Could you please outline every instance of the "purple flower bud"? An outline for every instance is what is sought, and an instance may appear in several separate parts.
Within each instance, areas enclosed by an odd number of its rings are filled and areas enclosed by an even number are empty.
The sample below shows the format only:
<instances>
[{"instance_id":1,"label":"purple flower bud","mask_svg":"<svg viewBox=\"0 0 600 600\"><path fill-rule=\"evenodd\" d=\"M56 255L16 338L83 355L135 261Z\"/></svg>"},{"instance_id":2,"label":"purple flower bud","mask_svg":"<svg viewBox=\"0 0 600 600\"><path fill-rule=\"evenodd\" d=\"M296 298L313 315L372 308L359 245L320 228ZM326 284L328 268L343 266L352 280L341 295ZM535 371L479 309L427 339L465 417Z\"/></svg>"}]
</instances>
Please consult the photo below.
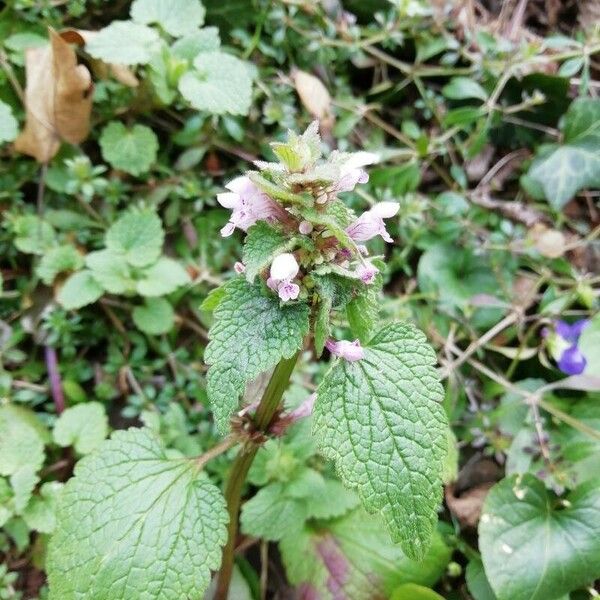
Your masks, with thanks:
<instances>
[{"instance_id":1,"label":"purple flower bud","mask_svg":"<svg viewBox=\"0 0 600 600\"><path fill-rule=\"evenodd\" d=\"M327 349L334 355L342 358L350 362L354 362L364 358L364 351L358 339L352 342L344 340L337 341L330 339L325 344Z\"/></svg>"},{"instance_id":2,"label":"purple flower bud","mask_svg":"<svg viewBox=\"0 0 600 600\"><path fill-rule=\"evenodd\" d=\"M225 187L231 191L217 195L217 201L224 207L232 210L230 220L221 230L221 235L228 238L237 227L245 231L259 220L280 220L286 217L285 210L276 202L254 185L248 177L242 176L231 181Z\"/></svg>"},{"instance_id":3,"label":"purple flower bud","mask_svg":"<svg viewBox=\"0 0 600 600\"><path fill-rule=\"evenodd\" d=\"M569 375L577 375L582 373L586 366L587 361L577 346L574 345L564 350L558 362L558 366L560 370Z\"/></svg>"},{"instance_id":4,"label":"purple flower bud","mask_svg":"<svg viewBox=\"0 0 600 600\"><path fill-rule=\"evenodd\" d=\"M309 221L303 220L299 225L299 232L304 235L306 235L310 234L313 230L313 225Z\"/></svg>"},{"instance_id":5,"label":"purple flower bud","mask_svg":"<svg viewBox=\"0 0 600 600\"><path fill-rule=\"evenodd\" d=\"M375 266L370 263L360 264L356 271L358 275L362 282L368 285L372 284L375 280L376 276L379 271Z\"/></svg>"},{"instance_id":6,"label":"purple flower bud","mask_svg":"<svg viewBox=\"0 0 600 600\"><path fill-rule=\"evenodd\" d=\"M246 268L246 267L243 263L238 261L234 265L234 269L237 274L241 274L245 272Z\"/></svg>"},{"instance_id":7,"label":"purple flower bud","mask_svg":"<svg viewBox=\"0 0 600 600\"><path fill-rule=\"evenodd\" d=\"M369 177L365 170L360 167L375 163L379 159L378 155L365 151L352 154L348 160L342 165L341 172L341 177L338 182L334 185L333 192L343 192L352 191L357 184L362 184L368 182Z\"/></svg>"},{"instance_id":8,"label":"purple flower bud","mask_svg":"<svg viewBox=\"0 0 600 600\"><path fill-rule=\"evenodd\" d=\"M370 210L365 212L345 230L355 242L362 242L367 241L380 234L385 241L392 243L393 241L385 227L384 219L390 218L396 215L399 209L399 204L392 202L382 202L373 206Z\"/></svg>"},{"instance_id":9,"label":"purple flower bud","mask_svg":"<svg viewBox=\"0 0 600 600\"><path fill-rule=\"evenodd\" d=\"M281 300L284 302L297 299L299 295L300 289L298 285L292 282L293 278L298 274L299 270L298 264L293 254L289 253L283 253L275 258L272 263L270 271L270 276L267 282L268 287L277 292Z\"/></svg>"}]
</instances>

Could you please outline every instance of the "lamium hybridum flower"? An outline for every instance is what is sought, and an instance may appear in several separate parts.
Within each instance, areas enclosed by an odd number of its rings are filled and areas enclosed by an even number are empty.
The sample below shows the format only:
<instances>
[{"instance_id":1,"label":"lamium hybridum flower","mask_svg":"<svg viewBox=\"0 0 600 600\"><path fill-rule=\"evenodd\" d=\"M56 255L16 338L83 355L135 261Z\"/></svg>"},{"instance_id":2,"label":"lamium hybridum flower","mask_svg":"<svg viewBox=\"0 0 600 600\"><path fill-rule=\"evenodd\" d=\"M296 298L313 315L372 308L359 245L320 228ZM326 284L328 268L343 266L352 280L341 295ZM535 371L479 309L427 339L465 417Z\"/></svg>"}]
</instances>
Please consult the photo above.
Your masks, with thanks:
<instances>
[{"instance_id":1,"label":"lamium hybridum flower","mask_svg":"<svg viewBox=\"0 0 600 600\"><path fill-rule=\"evenodd\" d=\"M281 300L284 302L297 299L299 295L300 289L299 285L292 282L299 271L299 266L293 254L289 253L285 253L276 257L271 264L270 272L270 276L267 281L267 285L272 289L277 292Z\"/></svg>"},{"instance_id":2,"label":"lamium hybridum flower","mask_svg":"<svg viewBox=\"0 0 600 600\"><path fill-rule=\"evenodd\" d=\"M345 230L355 242L362 242L367 241L379 235L386 241L390 243L393 241L385 226L384 220L395 216L399 209L398 203L392 202L382 202L375 205L369 210L364 213Z\"/></svg>"},{"instance_id":3,"label":"lamium hybridum flower","mask_svg":"<svg viewBox=\"0 0 600 600\"><path fill-rule=\"evenodd\" d=\"M375 282L376 276L379 271L372 263L367 262L359 265L356 272L362 282L369 285Z\"/></svg>"},{"instance_id":4,"label":"lamium hybridum flower","mask_svg":"<svg viewBox=\"0 0 600 600\"><path fill-rule=\"evenodd\" d=\"M345 340L336 341L330 338L326 343L326 347L332 354L350 362L354 362L364 358L364 351L358 339L352 342Z\"/></svg>"},{"instance_id":5,"label":"lamium hybridum flower","mask_svg":"<svg viewBox=\"0 0 600 600\"><path fill-rule=\"evenodd\" d=\"M262 191L246 176L239 176L225 186L229 191L217 195L218 202L224 207L232 210L230 221L222 228L220 233L224 237L230 236L236 228L246 231L259 220L277 220L285 217L285 211L281 206Z\"/></svg>"},{"instance_id":6,"label":"lamium hybridum flower","mask_svg":"<svg viewBox=\"0 0 600 600\"><path fill-rule=\"evenodd\" d=\"M552 355L561 371L568 375L577 375L582 373L586 366L587 362L585 357L578 347L578 343L582 332L591 322L587 319L582 319L570 324L562 320L556 321L554 325L554 331L548 335L548 344Z\"/></svg>"}]
</instances>

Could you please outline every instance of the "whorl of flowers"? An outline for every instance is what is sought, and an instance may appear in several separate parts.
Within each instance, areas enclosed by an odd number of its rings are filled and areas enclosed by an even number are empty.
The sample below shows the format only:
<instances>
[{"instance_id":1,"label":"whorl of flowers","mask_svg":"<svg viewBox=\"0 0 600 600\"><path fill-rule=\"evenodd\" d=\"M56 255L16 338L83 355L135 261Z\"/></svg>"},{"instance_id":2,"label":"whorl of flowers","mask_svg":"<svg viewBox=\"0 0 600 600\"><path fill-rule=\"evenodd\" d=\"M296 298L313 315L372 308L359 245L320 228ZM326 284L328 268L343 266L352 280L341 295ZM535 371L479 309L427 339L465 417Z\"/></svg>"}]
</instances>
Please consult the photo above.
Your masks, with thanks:
<instances>
[{"instance_id":1,"label":"whorl of flowers","mask_svg":"<svg viewBox=\"0 0 600 600\"><path fill-rule=\"evenodd\" d=\"M399 206L393 202L382 202L357 216L339 199L338 194L352 191L356 185L369 181L364 166L377 162L378 156L368 152L346 153L332 151L327 159L322 159L322 145L318 131L318 123L314 121L301 136L289 131L287 143L273 143L272 148L279 161L275 163L259 161L255 162L257 169L229 182L225 187L230 191L217 195L218 203L232 211L229 221L220 232L224 237L232 234L237 227L247 233L257 222L265 222L272 230L272 235L282 237L281 251L275 251L261 272L262 282L283 302L307 302L316 308L323 300L323 288L336 288L334 295L346 300L364 292L366 287L380 283L381 259L369 257L364 243L377 236L392 242L384 220L396 216ZM330 341L326 344L331 353L350 361L359 360L364 354L359 342ZM245 265L238 263L235 271L241 275L245 272Z\"/></svg>"}]
</instances>

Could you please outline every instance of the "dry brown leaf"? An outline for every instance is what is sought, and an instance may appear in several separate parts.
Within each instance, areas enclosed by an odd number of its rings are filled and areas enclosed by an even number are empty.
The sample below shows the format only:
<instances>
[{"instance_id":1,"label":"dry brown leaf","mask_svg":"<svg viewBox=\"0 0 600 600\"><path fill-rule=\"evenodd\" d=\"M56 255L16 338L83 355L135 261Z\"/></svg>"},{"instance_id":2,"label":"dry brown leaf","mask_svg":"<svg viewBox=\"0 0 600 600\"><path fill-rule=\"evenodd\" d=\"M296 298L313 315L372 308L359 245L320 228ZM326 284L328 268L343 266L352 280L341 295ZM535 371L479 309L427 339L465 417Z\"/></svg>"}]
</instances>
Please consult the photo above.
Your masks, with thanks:
<instances>
[{"instance_id":1,"label":"dry brown leaf","mask_svg":"<svg viewBox=\"0 0 600 600\"><path fill-rule=\"evenodd\" d=\"M295 69L291 75L297 92L303 105L310 114L321 121L331 118L331 97L328 91L320 79L309 73Z\"/></svg>"},{"instance_id":2,"label":"dry brown leaf","mask_svg":"<svg viewBox=\"0 0 600 600\"><path fill-rule=\"evenodd\" d=\"M90 73L84 65L78 65L75 52L66 40L52 29L49 29L50 44L39 48L28 49L25 54L26 80L25 98L26 106L26 123L24 129L15 141L15 150L34 157L39 163L47 163L58 151L62 140L77 144L88 136L92 101L92 92L93 86Z\"/></svg>"},{"instance_id":3,"label":"dry brown leaf","mask_svg":"<svg viewBox=\"0 0 600 600\"><path fill-rule=\"evenodd\" d=\"M447 486L445 490L445 498L447 506L452 513L459 521L463 527L476 527L480 517L483 504L490 488L495 484L491 482L478 485L464 492L459 496L455 496L455 490L454 486Z\"/></svg>"},{"instance_id":4,"label":"dry brown leaf","mask_svg":"<svg viewBox=\"0 0 600 600\"><path fill-rule=\"evenodd\" d=\"M550 258L557 258L563 255L566 249L566 240L564 234L557 230L549 228L539 223L529 230L529 238L534 242L536 248L541 255Z\"/></svg>"}]
</instances>

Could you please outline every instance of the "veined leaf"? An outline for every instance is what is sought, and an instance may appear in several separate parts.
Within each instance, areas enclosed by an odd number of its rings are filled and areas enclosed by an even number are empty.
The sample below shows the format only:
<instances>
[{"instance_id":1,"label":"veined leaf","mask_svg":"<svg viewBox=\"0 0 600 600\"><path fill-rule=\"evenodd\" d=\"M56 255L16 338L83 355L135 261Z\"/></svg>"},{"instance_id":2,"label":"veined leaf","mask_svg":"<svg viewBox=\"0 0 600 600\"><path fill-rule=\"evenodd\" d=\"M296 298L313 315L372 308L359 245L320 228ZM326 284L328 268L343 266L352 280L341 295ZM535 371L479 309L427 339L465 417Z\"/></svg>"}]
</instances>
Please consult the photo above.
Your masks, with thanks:
<instances>
[{"instance_id":1,"label":"veined leaf","mask_svg":"<svg viewBox=\"0 0 600 600\"><path fill-rule=\"evenodd\" d=\"M210 340L205 352L205 361L210 366L207 378L207 389L217 423L221 431L225 431L231 414L238 406L239 398L244 391L245 385L261 373L274 367L283 358L290 358L301 348L303 339L308 331L308 308L305 304L281 305L277 297L264 295L260 284L251 285L244 279L240 278L227 284L226 293L214 311L215 320L209 334Z\"/></svg>"},{"instance_id":2,"label":"veined leaf","mask_svg":"<svg viewBox=\"0 0 600 600\"><path fill-rule=\"evenodd\" d=\"M368 512L381 512L388 526L393 540L400 543L408 557L419 559L425 555L436 521L436 510L441 499L442 476L447 449L447 419L442 405L443 393L435 367L435 355L422 333L410 324L392 324L381 330L366 349L364 358L355 362L338 361L324 378L319 388L314 413L313 430L325 455L334 460L344 483L357 491Z\"/></svg>"},{"instance_id":3,"label":"veined leaf","mask_svg":"<svg viewBox=\"0 0 600 600\"><path fill-rule=\"evenodd\" d=\"M556 600L571 591L600 577L600 489L598 480L586 482L561 500L546 489L545 484L530 474L505 478L491 489L485 501L479 527L479 543L487 577L499 600Z\"/></svg>"},{"instance_id":4,"label":"veined leaf","mask_svg":"<svg viewBox=\"0 0 600 600\"><path fill-rule=\"evenodd\" d=\"M222 494L191 461L184 459L169 459L159 439L148 429L132 429L116 433L93 453L76 464L75 477L68 481L60 500L57 516L57 527L49 545L47 564L50 587L50 600L126 600L149 598L172 600L200 597L210 582L210 572L219 566L222 546L226 539L227 512Z\"/></svg>"},{"instance_id":5,"label":"veined leaf","mask_svg":"<svg viewBox=\"0 0 600 600\"><path fill-rule=\"evenodd\" d=\"M135 0L131 6L130 13L133 20L144 25L155 23L159 25L168 33L176 37L192 33L204 23L205 9L199 0Z\"/></svg>"}]
</instances>

